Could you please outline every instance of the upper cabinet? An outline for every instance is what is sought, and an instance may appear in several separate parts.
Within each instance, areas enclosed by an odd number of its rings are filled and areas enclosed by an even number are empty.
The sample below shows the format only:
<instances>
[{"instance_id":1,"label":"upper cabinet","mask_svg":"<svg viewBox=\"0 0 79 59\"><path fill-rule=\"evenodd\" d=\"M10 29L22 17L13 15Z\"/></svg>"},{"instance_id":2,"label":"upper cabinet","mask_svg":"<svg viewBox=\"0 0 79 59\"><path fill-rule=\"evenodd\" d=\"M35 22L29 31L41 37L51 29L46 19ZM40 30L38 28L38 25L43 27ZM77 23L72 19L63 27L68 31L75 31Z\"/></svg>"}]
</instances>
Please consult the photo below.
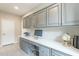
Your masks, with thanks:
<instances>
[{"instance_id":1,"label":"upper cabinet","mask_svg":"<svg viewBox=\"0 0 79 59\"><path fill-rule=\"evenodd\" d=\"M31 28L31 27L35 28L39 28L40 26L40 28L44 27L48 27L53 26L51 27L55 26L59 26L63 25L61 26L68 25L79 25L79 3L62 3L64 4L56 3L58 4L53 4L49 6L48 7L41 10L32 14L30 15L32 16L29 16L25 17L23 22L24 26L22 27L27 28Z\"/></svg>"},{"instance_id":2,"label":"upper cabinet","mask_svg":"<svg viewBox=\"0 0 79 59\"><path fill-rule=\"evenodd\" d=\"M36 14L32 14L31 21L30 25L31 23L31 28L35 28L36 26L37 15Z\"/></svg>"},{"instance_id":3,"label":"upper cabinet","mask_svg":"<svg viewBox=\"0 0 79 59\"><path fill-rule=\"evenodd\" d=\"M47 21L46 14L46 9L42 10L38 12L37 13L37 18L36 23L36 27L46 27L46 19Z\"/></svg>"},{"instance_id":4,"label":"upper cabinet","mask_svg":"<svg viewBox=\"0 0 79 59\"><path fill-rule=\"evenodd\" d=\"M31 16L27 16L29 17L25 17L23 20L23 28L30 28L31 26Z\"/></svg>"},{"instance_id":5,"label":"upper cabinet","mask_svg":"<svg viewBox=\"0 0 79 59\"><path fill-rule=\"evenodd\" d=\"M61 4L54 4L50 6L39 11L32 14L31 13L31 18L29 18L28 16L25 18L29 20L24 20L24 27L27 28L33 27L34 28L40 28L52 26L60 26L61 24ZM31 20L30 21L30 19L31 19Z\"/></svg>"},{"instance_id":6,"label":"upper cabinet","mask_svg":"<svg viewBox=\"0 0 79 59\"><path fill-rule=\"evenodd\" d=\"M79 3L65 3L63 4L62 5L62 25L79 25Z\"/></svg>"},{"instance_id":7,"label":"upper cabinet","mask_svg":"<svg viewBox=\"0 0 79 59\"><path fill-rule=\"evenodd\" d=\"M55 4L47 8L47 26L60 26L61 24L61 4Z\"/></svg>"}]
</instances>

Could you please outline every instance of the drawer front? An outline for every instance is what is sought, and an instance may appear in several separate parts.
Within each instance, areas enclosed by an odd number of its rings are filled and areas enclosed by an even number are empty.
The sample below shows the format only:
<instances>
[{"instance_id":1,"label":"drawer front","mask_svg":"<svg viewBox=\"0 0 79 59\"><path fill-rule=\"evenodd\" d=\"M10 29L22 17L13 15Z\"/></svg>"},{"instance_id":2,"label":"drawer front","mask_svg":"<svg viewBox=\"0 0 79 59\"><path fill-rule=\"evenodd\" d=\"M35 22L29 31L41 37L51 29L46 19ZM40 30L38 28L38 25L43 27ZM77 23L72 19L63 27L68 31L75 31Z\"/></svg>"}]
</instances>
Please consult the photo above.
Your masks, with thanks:
<instances>
[{"instance_id":1,"label":"drawer front","mask_svg":"<svg viewBox=\"0 0 79 59\"><path fill-rule=\"evenodd\" d=\"M52 56L72 56L70 55L65 53L57 50L52 49Z\"/></svg>"}]
</instances>

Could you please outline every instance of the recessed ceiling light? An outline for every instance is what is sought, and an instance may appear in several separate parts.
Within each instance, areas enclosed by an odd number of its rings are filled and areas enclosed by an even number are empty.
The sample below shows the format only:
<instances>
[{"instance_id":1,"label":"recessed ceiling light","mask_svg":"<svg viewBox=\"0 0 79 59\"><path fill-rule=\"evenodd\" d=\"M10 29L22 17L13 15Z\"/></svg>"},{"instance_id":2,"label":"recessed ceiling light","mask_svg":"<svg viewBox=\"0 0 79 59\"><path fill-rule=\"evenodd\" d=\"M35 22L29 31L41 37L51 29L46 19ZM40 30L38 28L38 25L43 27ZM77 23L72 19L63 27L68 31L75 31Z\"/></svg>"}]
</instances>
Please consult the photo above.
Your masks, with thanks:
<instances>
[{"instance_id":1,"label":"recessed ceiling light","mask_svg":"<svg viewBox=\"0 0 79 59\"><path fill-rule=\"evenodd\" d=\"M14 9L18 10L20 8L18 6L14 6Z\"/></svg>"}]
</instances>

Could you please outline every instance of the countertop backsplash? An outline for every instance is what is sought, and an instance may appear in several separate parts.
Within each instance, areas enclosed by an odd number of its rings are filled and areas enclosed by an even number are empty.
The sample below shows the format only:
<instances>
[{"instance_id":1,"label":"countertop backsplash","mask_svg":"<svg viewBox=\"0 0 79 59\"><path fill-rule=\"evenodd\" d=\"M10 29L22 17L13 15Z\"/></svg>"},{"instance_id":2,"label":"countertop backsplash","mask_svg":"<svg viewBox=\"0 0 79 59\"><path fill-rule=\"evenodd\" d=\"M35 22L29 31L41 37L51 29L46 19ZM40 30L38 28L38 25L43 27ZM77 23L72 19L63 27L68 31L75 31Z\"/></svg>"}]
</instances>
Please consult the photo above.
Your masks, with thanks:
<instances>
[{"instance_id":1,"label":"countertop backsplash","mask_svg":"<svg viewBox=\"0 0 79 59\"><path fill-rule=\"evenodd\" d=\"M27 32L31 35L29 36L33 36L34 32L33 28L32 30L30 29L22 29L22 35L26 35L23 33Z\"/></svg>"},{"instance_id":2,"label":"countertop backsplash","mask_svg":"<svg viewBox=\"0 0 79 59\"><path fill-rule=\"evenodd\" d=\"M74 35L79 35L79 26L65 26L65 27L49 27L49 28L40 28L41 29L43 30L43 36L41 37L42 39L46 39L52 41L55 40L55 41L62 41L62 36L64 33L69 33L70 36L71 36L71 41L72 41L72 39L73 39ZM34 36L34 30L37 28L34 28L34 29L24 29L22 31L23 34L24 32L29 32L31 34L31 36ZM38 28L39 29L39 28Z\"/></svg>"},{"instance_id":3,"label":"countertop backsplash","mask_svg":"<svg viewBox=\"0 0 79 59\"><path fill-rule=\"evenodd\" d=\"M63 33L64 32L59 32L47 31L43 31L43 38L51 41L57 40L62 39L60 38Z\"/></svg>"}]
</instances>

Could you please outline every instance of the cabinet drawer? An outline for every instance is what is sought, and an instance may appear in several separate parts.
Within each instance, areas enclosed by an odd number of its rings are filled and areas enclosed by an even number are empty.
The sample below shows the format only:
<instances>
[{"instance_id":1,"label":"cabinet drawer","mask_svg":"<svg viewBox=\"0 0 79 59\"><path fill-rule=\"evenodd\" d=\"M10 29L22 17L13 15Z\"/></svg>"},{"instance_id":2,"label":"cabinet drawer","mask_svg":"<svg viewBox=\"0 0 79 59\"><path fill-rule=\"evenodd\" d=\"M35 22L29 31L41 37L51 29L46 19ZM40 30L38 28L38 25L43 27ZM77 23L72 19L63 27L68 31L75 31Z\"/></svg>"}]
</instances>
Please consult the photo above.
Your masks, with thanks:
<instances>
[{"instance_id":1,"label":"cabinet drawer","mask_svg":"<svg viewBox=\"0 0 79 59\"><path fill-rule=\"evenodd\" d=\"M52 56L72 56L70 55L65 53L57 50L52 49Z\"/></svg>"}]
</instances>

